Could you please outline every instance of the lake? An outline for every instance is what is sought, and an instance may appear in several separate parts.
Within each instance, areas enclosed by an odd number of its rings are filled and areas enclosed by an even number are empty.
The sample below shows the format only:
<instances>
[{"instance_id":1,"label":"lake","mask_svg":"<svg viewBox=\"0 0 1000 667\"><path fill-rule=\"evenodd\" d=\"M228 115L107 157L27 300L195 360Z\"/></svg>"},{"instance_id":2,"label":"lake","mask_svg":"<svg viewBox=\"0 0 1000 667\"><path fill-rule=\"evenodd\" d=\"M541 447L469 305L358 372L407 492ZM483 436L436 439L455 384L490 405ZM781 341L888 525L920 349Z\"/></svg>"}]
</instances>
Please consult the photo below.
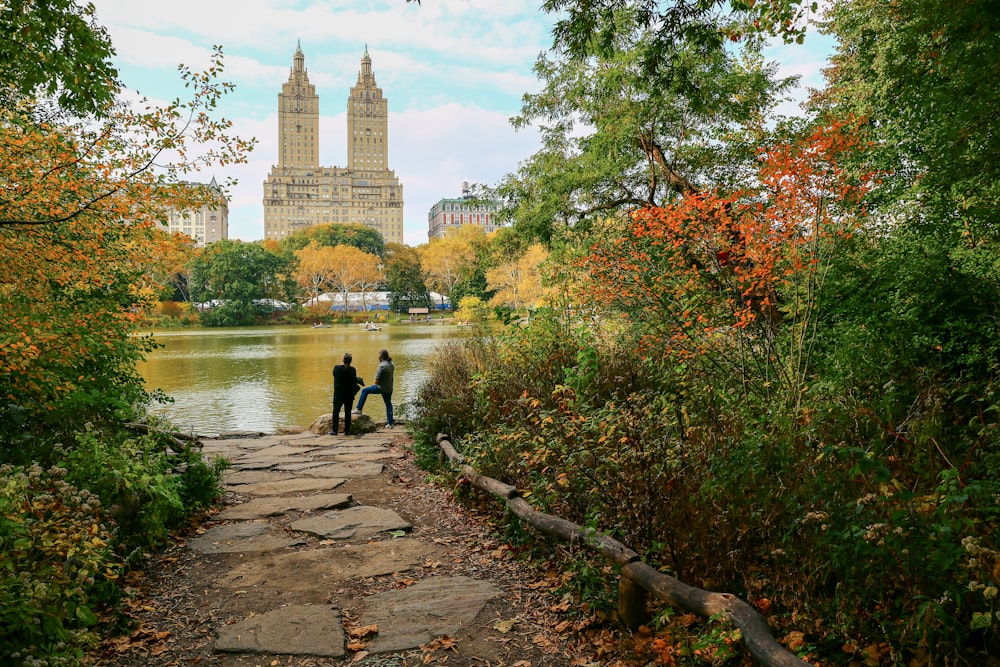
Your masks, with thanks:
<instances>
[{"instance_id":1,"label":"lake","mask_svg":"<svg viewBox=\"0 0 1000 667\"><path fill-rule=\"evenodd\" d=\"M341 362L345 352L352 352L354 366L367 385L373 383L379 349L388 349L395 366L393 404L396 418L406 420L405 404L415 398L418 388L426 377L426 358L439 342L464 333L463 329L437 322L421 324L382 324L382 331L365 331L363 325L336 324L328 328L288 326L204 329L166 329L153 331L154 339L165 346L151 353L138 367L149 390L160 389L175 400L172 404L152 406L151 412L169 418L178 430L205 435L240 429L274 432L279 427L308 426L321 414L331 412L333 366ZM364 409L376 422L385 420L385 408L380 396L371 396Z\"/></svg>"}]
</instances>

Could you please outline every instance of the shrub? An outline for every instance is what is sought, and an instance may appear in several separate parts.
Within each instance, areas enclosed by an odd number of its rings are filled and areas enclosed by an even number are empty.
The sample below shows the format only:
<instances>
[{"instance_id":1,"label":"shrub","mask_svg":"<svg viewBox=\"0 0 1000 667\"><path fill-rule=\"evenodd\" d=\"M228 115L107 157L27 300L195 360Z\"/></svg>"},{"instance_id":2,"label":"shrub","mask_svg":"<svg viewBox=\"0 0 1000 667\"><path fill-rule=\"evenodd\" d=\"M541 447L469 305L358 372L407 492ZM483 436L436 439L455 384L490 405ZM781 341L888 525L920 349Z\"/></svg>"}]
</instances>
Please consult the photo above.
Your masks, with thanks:
<instances>
[{"instance_id":1,"label":"shrub","mask_svg":"<svg viewBox=\"0 0 1000 667\"><path fill-rule=\"evenodd\" d=\"M65 469L53 467L46 471L36 464L27 468L4 465L0 469L3 480L0 484L0 661L4 664L76 664L96 639L90 628L96 624L98 608L115 597L114 581L122 567L112 548L115 536L105 523L101 503L96 496L67 482Z\"/></svg>"},{"instance_id":2,"label":"shrub","mask_svg":"<svg viewBox=\"0 0 1000 667\"><path fill-rule=\"evenodd\" d=\"M67 480L86 487L98 496L118 523L122 546L129 550L157 544L167 538L170 530L188 515L211 504L219 495L220 467L207 464L197 449L169 455L165 435L148 435L129 437L123 433L90 431L78 434L76 446L63 452L62 463L69 471Z\"/></svg>"}]
</instances>

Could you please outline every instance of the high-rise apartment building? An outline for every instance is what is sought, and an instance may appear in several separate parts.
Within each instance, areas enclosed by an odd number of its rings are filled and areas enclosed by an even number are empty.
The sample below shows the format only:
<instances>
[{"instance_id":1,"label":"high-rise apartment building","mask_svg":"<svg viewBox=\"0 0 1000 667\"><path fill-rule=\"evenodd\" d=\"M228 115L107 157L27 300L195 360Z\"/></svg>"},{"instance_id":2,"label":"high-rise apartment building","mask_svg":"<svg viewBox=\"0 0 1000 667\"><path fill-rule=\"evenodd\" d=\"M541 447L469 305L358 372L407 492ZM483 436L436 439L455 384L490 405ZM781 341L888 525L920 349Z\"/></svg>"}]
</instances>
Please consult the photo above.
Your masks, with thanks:
<instances>
[{"instance_id":1,"label":"high-rise apartment building","mask_svg":"<svg viewBox=\"0 0 1000 667\"><path fill-rule=\"evenodd\" d=\"M214 177L208 185L190 182L181 184L193 187L206 187L218 194L217 205L206 205L196 208L169 211L164 224L171 233L175 232L184 234L193 239L198 247L217 241L228 239L228 199Z\"/></svg>"},{"instance_id":2,"label":"high-rise apartment building","mask_svg":"<svg viewBox=\"0 0 1000 667\"><path fill-rule=\"evenodd\" d=\"M449 230L456 229L461 226L470 224L482 226L487 234L502 226L497 219L495 205L490 202L472 198L468 182L462 182L462 198L452 199L442 199L432 206L428 214L428 239L444 237Z\"/></svg>"},{"instance_id":3,"label":"high-rise apartment building","mask_svg":"<svg viewBox=\"0 0 1000 667\"><path fill-rule=\"evenodd\" d=\"M362 57L357 83L351 88L347 103L347 138L348 154L346 167L325 167L319 165L319 97L309 80L300 45L295 52L289 78L279 95L279 141L278 164L273 166L264 184L264 238L279 240L300 229L318 224L360 224L376 229L387 242L403 243L403 188L394 172L388 168L388 103L376 83L367 46Z\"/></svg>"}]
</instances>

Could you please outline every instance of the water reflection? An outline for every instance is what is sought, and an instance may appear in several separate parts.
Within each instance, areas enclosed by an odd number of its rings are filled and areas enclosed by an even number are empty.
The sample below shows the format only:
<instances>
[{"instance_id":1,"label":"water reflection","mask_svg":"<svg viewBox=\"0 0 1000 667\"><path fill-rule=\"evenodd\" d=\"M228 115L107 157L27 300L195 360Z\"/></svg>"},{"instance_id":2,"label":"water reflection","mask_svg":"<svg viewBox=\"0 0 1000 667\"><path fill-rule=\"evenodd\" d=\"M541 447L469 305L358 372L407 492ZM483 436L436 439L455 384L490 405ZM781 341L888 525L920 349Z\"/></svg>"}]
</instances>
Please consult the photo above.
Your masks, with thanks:
<instances>
[{"instance_id":1,"label":"water reflection","mask_svg":"<svg viewBox=\"0 0 1000 667\"><path fill-rule=\"evenodd\" d=\"M360 375L368 384L373 381L379 349L388 349L396 367L393 401L398 417L405 418L405 403L412 400L425 376L425 359L441 339L463 334L461 329L437 323L387 325L379 332L368 332L356 325L336 325L325 330L308 327L267 327L247 329L166 330L154 331L154 338L165 347L152 352L140 368L149 389L162 389L175 402L153 407L153 412L166 416L181 430L210 435L224 430L241 429L271 431L284 426L307 426L320 414L329 412L332 393L332 368L348 350ZM365 411L378 421L385 419L383 403L375 400L367 402Z\"/></svg>"}]
</instances>

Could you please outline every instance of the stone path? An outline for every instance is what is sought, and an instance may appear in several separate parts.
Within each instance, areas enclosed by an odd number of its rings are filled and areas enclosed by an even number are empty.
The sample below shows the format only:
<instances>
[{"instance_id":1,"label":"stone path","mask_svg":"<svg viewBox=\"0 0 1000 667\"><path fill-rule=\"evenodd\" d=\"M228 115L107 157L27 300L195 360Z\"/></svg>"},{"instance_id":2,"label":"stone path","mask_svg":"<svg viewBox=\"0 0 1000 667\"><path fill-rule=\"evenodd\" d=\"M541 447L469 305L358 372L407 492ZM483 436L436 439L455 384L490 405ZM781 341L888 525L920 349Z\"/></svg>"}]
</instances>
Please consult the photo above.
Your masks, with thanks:
<instances>
[{"instance_id":1,"label":"stone path","mask_svg":"<svg viewBox=\"0 0 1000 667\"><path fill-rule=\"evenodd\" d=\"M319 581L354 576L372 576L406 571L436 555L432 546L404 537L413 526L392 510L355 503L352 494L336 492L348 481L382 475L382 460L402 455L390 450L390 438L383 432L355 436L329 436L310 433L207 441L205 454L224 457L232 465L226 476L227 488L245 497L247 502L231 506L215 517L222 522L189 541L188 547L204 554L231 554L234 575L220 585L266 589L272 585L276 597L288 592L285 581L259 573L262 562L269 568L291 569L307 580ZM370 654L418 648L440 636L454 637L473 622L488 601L502 593L495 585L466 577L431 577L410 588L379 593L366 599L360 613L362 626L378 626L366 648ZM244 620L219 628L214 651L236 653L262 653L337 657L345 655L347 638L336 599L327 603L291 604L285 599L271 608L253 610ZM392 538L387 541L367 542L376 536ZM305 545L309 550L289 551Z\"/></svg>"},{"instance_id":2,"label":"stone path","mask_svg":"<svg viewBox=\"0 0 1000 667\"><path fill-rule=\"evenodd\" d=\"M501 576L478 576L475 570L447 566L460 561L449 552L448 540L423 538L418 510L390 509L394 480L385 466L404 454L392 445L392 430L347 437L306 433L204 440L205 455L224 457L231 465L224 478L231 503L185 543L184 568L211 568L210 581L194 584L204 589L183 592L198 597L202 609L209 608L207 620L191 621L211 643L211 655L196 658L202 664L235 665L322 664L403 665L428 663L428 645L451 650L441 661L454 665L570 664L557 658L505 662L503 647L514 622ZM504 556L486 552L482 557L486 562Z\"/></svg>"}]
</instances>

